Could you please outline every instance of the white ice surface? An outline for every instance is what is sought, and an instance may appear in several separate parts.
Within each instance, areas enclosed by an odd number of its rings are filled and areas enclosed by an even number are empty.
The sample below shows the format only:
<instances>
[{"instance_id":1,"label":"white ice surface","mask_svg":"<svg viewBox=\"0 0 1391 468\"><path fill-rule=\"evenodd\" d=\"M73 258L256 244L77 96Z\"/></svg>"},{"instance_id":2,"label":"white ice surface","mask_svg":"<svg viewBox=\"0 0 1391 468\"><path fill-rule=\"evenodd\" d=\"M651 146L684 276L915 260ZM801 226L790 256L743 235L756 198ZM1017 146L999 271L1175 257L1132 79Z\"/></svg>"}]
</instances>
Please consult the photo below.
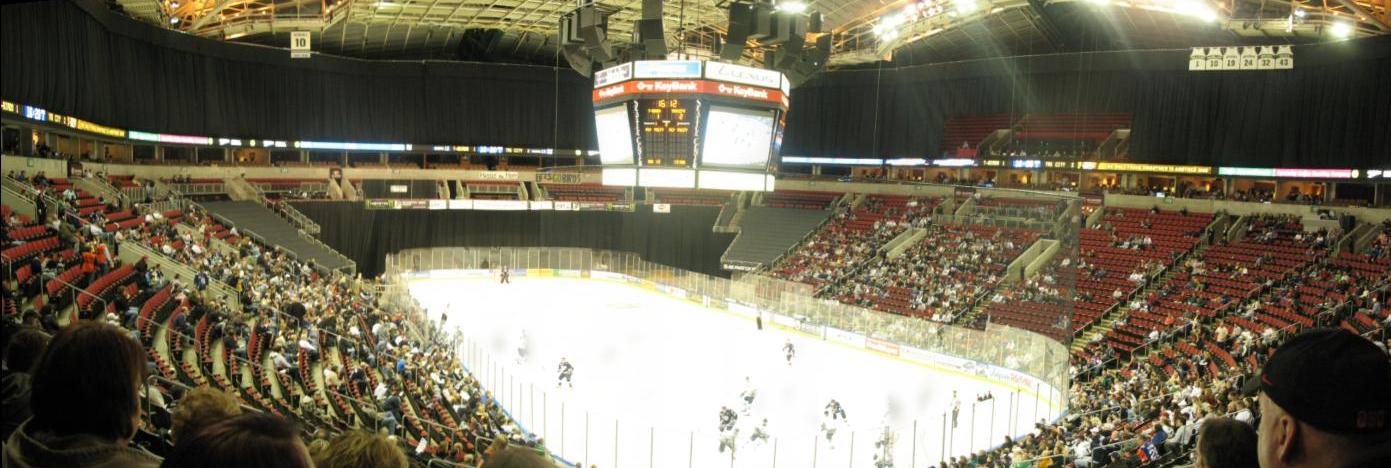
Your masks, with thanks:
<instances>
[{"instance_id":1,"label":"white ice surface","mask_svg":"<svg viewBox=\"0 0 1391 468\"><path fill-rule=\"evenodd\" d=\"M566 460L605 467L722 467L726 466L873 467L880 451L875 445L887 423L896 435L891 454L896 468L936 466L946 444L957 455L999 444L1007 433L1023 433L1036 419L1053 418L1047 406L1005 387L772 327L767 319L761 332L746 318L624 284L600 280L514 277L509 285L481 279L422 279L412 282L411 291L434 321L447 311L447 326L467 338L459 350L466 364L524 428L545 438L548 449ZM740 412L736 455L719 452L718 414L722 404ZM820 430L824 405L834 397L848 414L829 444ZM556 367L563 356L575 366L574 387L557 387ZM753 425L765 417L774 442L749 443ZM944 430L954 390L962 405L956 430ZM751 415L742 415L746 376L758 391ZM519 363L517 349L524 330L530 342L528 359ZM790 338L798 352L791 365L785 361L781 347ZM996 398L976 405L977 395L990 391Z\"/></svg>"}]
</instances>

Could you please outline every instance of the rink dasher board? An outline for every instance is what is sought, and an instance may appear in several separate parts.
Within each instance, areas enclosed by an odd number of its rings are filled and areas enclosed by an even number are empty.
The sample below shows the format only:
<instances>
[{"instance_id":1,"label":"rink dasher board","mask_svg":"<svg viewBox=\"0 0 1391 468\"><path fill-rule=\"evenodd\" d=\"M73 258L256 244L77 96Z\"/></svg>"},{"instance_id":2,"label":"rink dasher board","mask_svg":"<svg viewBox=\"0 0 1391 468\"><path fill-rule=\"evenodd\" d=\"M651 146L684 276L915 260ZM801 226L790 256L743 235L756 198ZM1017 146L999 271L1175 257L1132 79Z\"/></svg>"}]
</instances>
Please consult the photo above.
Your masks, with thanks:
<instances>
[{"instance_id":1,"label":"rink dasher board","mask_svg":"<svg viewBox=\"0 0 1391 468\"><path fill-rule=\"evenodd\" d=\"M1037 378L1019 371L960 357L947 355L887 341L832 327L808 324L797 318L769 310L760 309L729 298L718 298L690 293L684 289L624 274L595 270L531 269L509 269L511 278L544 279L579 279L596 280L625 285L660 294L751 321L761 314L769 318L764 324L785 331L932 370L946 373L1013 390L1023 395L1029 396L1055 410L1059 409L1056 402L1041 393L1049 388L1054 396L1062 396L1063 392ZM449 269L403 273L410 282L424 280L498 280L498 270L468 269Z\"/></svg>"}]
</instances>

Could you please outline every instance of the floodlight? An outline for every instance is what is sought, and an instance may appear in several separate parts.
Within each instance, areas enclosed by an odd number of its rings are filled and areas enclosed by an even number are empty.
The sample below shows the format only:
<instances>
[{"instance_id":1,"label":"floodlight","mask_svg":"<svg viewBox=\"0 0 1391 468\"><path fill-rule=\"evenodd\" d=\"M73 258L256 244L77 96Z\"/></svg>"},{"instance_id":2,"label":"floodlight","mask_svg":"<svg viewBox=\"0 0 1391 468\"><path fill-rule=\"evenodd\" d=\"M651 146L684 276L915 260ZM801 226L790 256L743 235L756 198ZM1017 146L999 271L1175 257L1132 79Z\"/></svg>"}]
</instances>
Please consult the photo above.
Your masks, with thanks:
<instances>
[{"instance_id":1,"label":"floodlight","mask_svg":"<svg viewBox=\"0 0 1391 468\"><path fill-rule=\"evenodd\" d=\"M1350 23L1339 21L1331 24L1329 31L1332 36L1336 38L1347 38L1353 35L1354 29Z\"/></svg>"},{"instance_id":2,"label":"floodlight","mask_svg":"<svg viewBox=\"0 0 1391 468\"><path fill-rule=\"evenodd\" d=\"M1191 0L1187 0L1178 4L1178 11L1184 14L1209 22L1213 22L1217 21L1218 17L1217 11L1205 2Z\"/></svg>"},{"instance_id":3,"label":"floodlight","mask_svg":"<svg viewBox=\"0 0 1391 468\"><path fill-rule=\"evenodd\" d=\"M805 3L798 1L792 1L788 2L782 2L776 5L778 10L791 13L801 13L807 10L807 6Z\"/></svg>"}]
</instances>

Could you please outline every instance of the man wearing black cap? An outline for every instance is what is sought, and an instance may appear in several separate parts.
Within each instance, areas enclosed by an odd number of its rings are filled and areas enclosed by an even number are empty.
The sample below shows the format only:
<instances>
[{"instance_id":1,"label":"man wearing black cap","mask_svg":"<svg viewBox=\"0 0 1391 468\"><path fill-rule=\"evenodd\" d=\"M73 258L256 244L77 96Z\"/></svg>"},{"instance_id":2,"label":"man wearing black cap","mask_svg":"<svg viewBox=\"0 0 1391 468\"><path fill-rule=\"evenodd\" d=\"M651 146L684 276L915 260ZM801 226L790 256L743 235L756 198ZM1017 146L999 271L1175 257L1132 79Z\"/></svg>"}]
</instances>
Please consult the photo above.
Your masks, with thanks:
<instances>
[{"instance_id":1,"label":"man wearing black cap","mask_svg":"<svg viewBox=\"0 0 1391 468\"><path fill-rule=\"evenodd\" d=\"M1258 458L1262 468L1305 467L1353 468L1391 466L1391 363L1387 354L1365 339L1343 329L1314 329L1293 337L1278 348L1260 373L1247 382L1243 392L1250 394L1259 393Z\"/></svg>"}]
</instances>

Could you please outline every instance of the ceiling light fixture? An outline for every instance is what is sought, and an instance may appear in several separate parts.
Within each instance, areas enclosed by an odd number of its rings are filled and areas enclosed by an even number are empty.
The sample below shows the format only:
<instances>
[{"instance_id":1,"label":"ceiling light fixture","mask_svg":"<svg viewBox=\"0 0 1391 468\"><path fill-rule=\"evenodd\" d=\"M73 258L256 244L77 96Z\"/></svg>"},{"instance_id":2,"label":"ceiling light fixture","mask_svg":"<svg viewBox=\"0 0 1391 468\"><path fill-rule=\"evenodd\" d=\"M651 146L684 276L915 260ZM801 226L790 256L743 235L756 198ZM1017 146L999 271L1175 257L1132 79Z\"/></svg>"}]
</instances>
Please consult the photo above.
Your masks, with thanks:
<instances>
[{"instance_id":1,"label":"ceiling light fixture","mask_svg":"<svg viewBox=\"0 0 1391 468\"><path fill-rule=\"evenodd\" d=\"M1218 19L1218 15L1215 9L1206 3L1200 1L1188 0L1177 4L1179 12L1202 20L1208 22L1216 22Z\"/></svg>"},{"instance_id":2,"label":"ceiling light fixture","mask_svg":"<svg viewBox=\"0 0 1391 468\"><path fill-rule=\"evenodd\" d=\"M777 4L777 9L781 11L793 13L801 13L806 11L807 7L805 3L798 1L790 1L788 2L782 2Z\"/></svg>"},{"instance_id":3,"label":"ceiling light fixture","mask_svg":"<svg viewBox=\"0 0 1391 468\"><path fill-rule=\"evenodd\" d=\"M976 0L955 0L955 5L957 13L964 15L974 12L978 8L978 4Z\"/></svg>"},{"instance_id":4,"label":"ceiling light fixture","mask_svg":"<svg viewBox=\"0 0 1391 468\"><path fill-rule=\"evenodd\" d=\"M1339 21L1331 24L1329 31L1332 36L1336 38L1347 38L1352 36L1354 32L1354 29L1350 23Z\"/></svg>"}]
</instances>

